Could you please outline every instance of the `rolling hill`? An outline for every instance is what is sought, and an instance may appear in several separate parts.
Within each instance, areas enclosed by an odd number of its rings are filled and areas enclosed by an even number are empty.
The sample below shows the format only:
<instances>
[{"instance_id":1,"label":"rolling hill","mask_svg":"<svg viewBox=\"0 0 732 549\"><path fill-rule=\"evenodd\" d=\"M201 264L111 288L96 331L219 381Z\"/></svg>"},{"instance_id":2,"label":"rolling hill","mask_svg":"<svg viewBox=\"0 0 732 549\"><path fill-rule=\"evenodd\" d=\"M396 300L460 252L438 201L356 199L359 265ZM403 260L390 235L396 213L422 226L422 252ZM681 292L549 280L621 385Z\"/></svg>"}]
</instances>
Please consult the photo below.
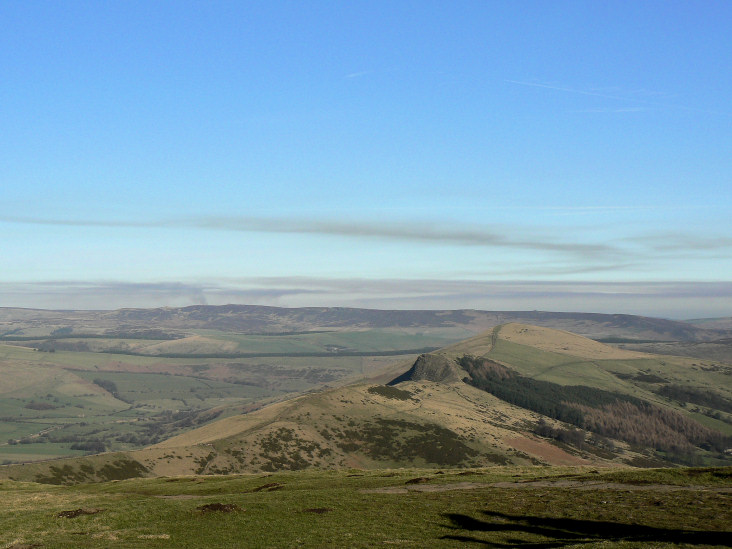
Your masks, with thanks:
<instances>
[{"instance_id":1,"label":"rolling hill","mask_svg":"<svg viewBox=\"0 0 732 549\"><path fill-rule=\"evenodd\" d=\"M627 338L631 340L674 341L711 341L732 336L729 322L692 323L632 315L564 312L529 311L433 310L382 310L328 307L291 308L245 305L229 305L219 306L197 305L182 308L122 309L111 311L56 311L9 308L0 308L0 339L43 337L72 337L85 334L132 335L146 334L156 339L173 339L190 330L211 330L255 334L267 334L317 330L396 329L449 333L457 341L504 323L517 322L565 330L592 338Z\"/></svg>"},{"instance_id":2,"label":"rolling hill","mask_svg":"<svg viewBox=\"0 0 732 549\"><path fill-rule=\"evenodd\" d=\"M446 348L419 356L415 361L397 363L366 381L306 394L247 413L226 417L185 432L143 450L8 467L0 473L6 477L62 483L139 476L277 471L313 468L473 467L500 464L604 465L619 464L643 466L683 464L728 465L732 416L731 366L716 362L648 354L620 349L564 331L510 322Z\"/></svg>"}]
</instances>

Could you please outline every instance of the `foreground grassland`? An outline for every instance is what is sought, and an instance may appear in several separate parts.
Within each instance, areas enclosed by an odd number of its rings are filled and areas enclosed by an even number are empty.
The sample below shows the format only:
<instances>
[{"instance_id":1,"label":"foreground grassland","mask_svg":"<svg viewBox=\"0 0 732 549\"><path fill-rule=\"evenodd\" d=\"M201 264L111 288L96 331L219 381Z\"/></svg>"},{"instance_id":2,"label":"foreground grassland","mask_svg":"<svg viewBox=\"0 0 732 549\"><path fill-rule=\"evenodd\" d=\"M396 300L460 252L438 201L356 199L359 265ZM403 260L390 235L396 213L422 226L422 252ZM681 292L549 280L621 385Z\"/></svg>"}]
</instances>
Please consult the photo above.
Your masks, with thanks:
<instances>
[{"instance_id":1,"label":"foreground grassland","mask_svg":"<svg viewBox=\"0 0 732 549\"><path fill-rule=\"evenodd\" d=\"M4 481L0 483L0 547L115 547L218 548L235 547L370 547L379 546L434 547L477 546L500 547L732 547L732 469L599 470L586 468L496 467L470 470L407 470L303 472L217 477L179 477L131 480L66 487Z\"/></svg>"}]
</instances>

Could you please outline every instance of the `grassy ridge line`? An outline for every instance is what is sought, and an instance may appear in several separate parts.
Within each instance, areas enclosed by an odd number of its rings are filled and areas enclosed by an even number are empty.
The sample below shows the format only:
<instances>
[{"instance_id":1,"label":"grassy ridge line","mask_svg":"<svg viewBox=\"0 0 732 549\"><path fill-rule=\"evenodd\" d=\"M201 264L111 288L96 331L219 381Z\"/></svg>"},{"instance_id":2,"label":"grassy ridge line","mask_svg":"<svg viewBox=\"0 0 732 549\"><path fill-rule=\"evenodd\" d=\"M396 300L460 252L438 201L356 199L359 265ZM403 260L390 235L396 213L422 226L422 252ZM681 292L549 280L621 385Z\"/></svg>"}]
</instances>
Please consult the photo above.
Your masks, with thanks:
<instances>
[{"instance_id":1,"label":"grassy ridge line","mask_svg":"<svg viewBox=\"0 0 732 549\"><path fill-rule=\"evenodd\" d=\"M99 339L122 340L164 341L173 341L186 338L186 336L179 334L164 334L160 333L154 334L148 334L132 332L128 333L96 334L89 333L48 335L24 336L5 335L0 337L0 341L44 341L44 342L63 339ZM167 335L167 337L161 337L161 335Z\"/></svg>"},{"instance_id":2,"label":"grassy ridge line","mask_svg":"<svg viewBox=\"0 0 732 549\"><path fill-rule=\"evenodd\" d=\"M306 330L304 331L296 331L274 332L252 332L234 333L234 335L255 336L273 337L282 336L307 335L315 334L330 333L342 333L337 330Z\"/></svg>"},{"instance_id":3,"label":"grassy ridge line","mask_svg":"<svg viewBox=\"0 0 732 549\"><path fill-rule=\"evenodd\" d=\"M590 338L594 341L601 343L608 344L639 343L667 343L675 341L673 340L663 340L643 339L639 339L623 337L604 337L602 338Z\"/></svg>"},{"instance_id":4,"label":"grassy ridge line","mask_svg":"<svg viewBox=\"0 0 732 549\"><path fill-rule=\"evenodd\" d=\"M123 340L132 340L137 339L142 340L173 341L187 337L179 334L174 337L164 338L142 335L132 332L125 334L107 334L85 333L77 333L50 335L23 336L15 335L0 335L0 341L25 341L69 339L100 339ZM307 331L267 332L247 332L235 335L253 336L270 337L319 334L324 333L337 333L337 330L311 330Z\"/></svg>"},{"instance_id":5,"label":"grassy ridge line","mask_svg":"<svg viewBox=\"0 0 732 549\"><path fill-rule=\"evenodd\" d=\"M102 350L98 353L106 354L127 355L132 356L152 358L176 358L180 359L219 358L229 359L234 358L270 358L293 357L325 358L330 357L364 357L397 356L427 353L432 352L438 349L437 347L425 347L416 349L406 349L386 351L349 351L315 352L269 353L262 352L244 353L169 353L150 354L116 349Z\"/></svg>"},{"instance_id":6,"label":"grassy ridge line","mask_svg":"<svg viewBox=\"0 0 732 549\"><path fill-rule=\"evenodd\" d=\"M63 335L58 335L52 336L48 335L40 336L18 336L8 335L0 336L0 341L44 341L62 339L132 339L128 337L123 337L100 334L65 334ZM134 338L138 340L143 338Z\"/></svg>"}]
</instances>

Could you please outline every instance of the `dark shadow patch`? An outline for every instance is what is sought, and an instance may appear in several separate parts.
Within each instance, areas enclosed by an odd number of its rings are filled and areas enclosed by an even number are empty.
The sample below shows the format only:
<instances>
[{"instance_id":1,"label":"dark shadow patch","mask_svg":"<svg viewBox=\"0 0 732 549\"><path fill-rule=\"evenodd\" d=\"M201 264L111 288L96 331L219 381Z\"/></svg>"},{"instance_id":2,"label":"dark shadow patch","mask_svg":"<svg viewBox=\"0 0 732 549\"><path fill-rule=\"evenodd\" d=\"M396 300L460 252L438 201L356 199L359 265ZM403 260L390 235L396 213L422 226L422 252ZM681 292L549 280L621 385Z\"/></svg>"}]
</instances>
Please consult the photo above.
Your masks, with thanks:
<instances>
[{"instance_id":1,"label":"dark shadow patch","mask_svg":"<svg viewBox=\"0 0 732 549\"><path fill-rule=\"evenodd\" d=\"M472 532L489 532L502 537L499 541L489 542L463 533L443 536L442 539L483 544L490 547L514 547L551 548L581 543L591 543L599 541L653 543L666 543L696 545L714 545L732 548L732 531L707 531L658 528L636 524L625 524L619 522L513 515L490 511L482 511L485 520L461 514L444 514L451 522L446 528ZM542 536L545 540L532 540L520 537L523 533L532 536Z\"/></svg>"},{"instance_id":2,"label":"dark shadow patch","mask_svg":"<svg viewBox=\"0 0 732 549\"><path fill-rule=\"evenodd\" d=\"M284 487L282 484L274 482L275 483L269 483L265 484L253 489L252 492L269 491L273 491L278 490Z\"/></svg>"},{"instance_id":3,"label":"dark shadow patch","mask_svg":"<svg viewBox=\"0 0 732 549\"><path fill-rule=\"evenodd\" d=\"M87 509L79 508L79 509L63 511L56 514L55 516L58 518L75 518L82 515L92 515L100 513L106 510L104 509Z\"/></svg>"},{"instance_id":4,"label":"dark shadow patch","mask_svg":"<svg viewBox=\"0 0 732 549\"><path fill-rule=\"evenodd\" d=\"M234 512L239 512L244 511L238 505L231 503L227 504L219 503L217 502L203 505L196 507L196 510L202 513L219 512L227 513Z\"/></svg>"},{"instance_id":5,"label":"dark shadow patch","mask_svg":"<svg viewBox=\"0 0 732 549\"><path fill-rule=\"evenodd\" d=\"M410 399L412 397L412 393L389 385L383 385L381 386L374 386L367 389L368 393L382 396L386 398L405 401Z\"/></svg>"},{"instance_id":6,"label":"dark shadow patch","mask_svg":"<svg viewBox=\"0 0 732 549\"><path fill-rule=\"evenodd\" d=\"M411 479L410 479L405 482L405 484L409 485L414 484L420 484L429 482L430 479L426 477L419 477Z\"/></svg>"}]
</instances>

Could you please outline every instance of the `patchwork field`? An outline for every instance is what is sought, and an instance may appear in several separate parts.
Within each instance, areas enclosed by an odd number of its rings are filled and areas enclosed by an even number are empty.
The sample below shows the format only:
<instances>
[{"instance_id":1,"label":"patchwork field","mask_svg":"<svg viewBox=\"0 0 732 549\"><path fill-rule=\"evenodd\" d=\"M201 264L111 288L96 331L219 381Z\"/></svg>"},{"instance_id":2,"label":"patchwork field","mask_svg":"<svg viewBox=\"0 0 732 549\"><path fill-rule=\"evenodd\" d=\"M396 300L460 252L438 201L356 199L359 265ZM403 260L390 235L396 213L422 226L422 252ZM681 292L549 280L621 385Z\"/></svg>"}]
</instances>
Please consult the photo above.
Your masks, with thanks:
<instances>
[{"instance_id":1,"label":"patchwork field","mask_svg":"<svg viewBox=\"0 0 732 549\"><path fill-rule=\"evenodd\" d=\"M149 328L107 330L109 334L73 334L71 328L42 329L39 325L7 332L0 343L0 464L32 461L93 452L127 450L142 447L215 419L255 408L286 396L374 374L396 361L415 358L415 353L454 341L464 329L334 331L330 330L276 334L241 334L212 330L166 332Z\"/></svg>"}]
</instances>

